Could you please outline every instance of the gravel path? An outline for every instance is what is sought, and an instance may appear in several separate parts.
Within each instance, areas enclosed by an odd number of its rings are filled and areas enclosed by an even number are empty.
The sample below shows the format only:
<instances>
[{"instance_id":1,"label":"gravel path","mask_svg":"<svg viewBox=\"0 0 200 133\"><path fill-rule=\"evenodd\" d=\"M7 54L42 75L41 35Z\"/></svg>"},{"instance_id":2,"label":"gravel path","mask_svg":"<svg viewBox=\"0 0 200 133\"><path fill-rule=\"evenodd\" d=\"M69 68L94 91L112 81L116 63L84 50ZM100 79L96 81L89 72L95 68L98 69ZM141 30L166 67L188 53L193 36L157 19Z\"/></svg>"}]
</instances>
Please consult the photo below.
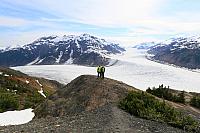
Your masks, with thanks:
<instances>
[{"instance_id":1,"label":"gravel path","mask_svg":"<svg viewBox=\"0 0 200 133\"><path fill-rule=\"evenodd\" d=\"M130 115L117 107L113 105L106 105L93 111L88 112L84 112L76 115L71 116L55 117L50 117L38 119L35 119L29 123L23 125L15 126L0 127L0 132L7 133L56 133L77 132L102 133L109 132L110 133L119 132L144 133L183 133L183 131L158 122L151 121L138 118L135 117Z\"/></svg>"}]
</instances>

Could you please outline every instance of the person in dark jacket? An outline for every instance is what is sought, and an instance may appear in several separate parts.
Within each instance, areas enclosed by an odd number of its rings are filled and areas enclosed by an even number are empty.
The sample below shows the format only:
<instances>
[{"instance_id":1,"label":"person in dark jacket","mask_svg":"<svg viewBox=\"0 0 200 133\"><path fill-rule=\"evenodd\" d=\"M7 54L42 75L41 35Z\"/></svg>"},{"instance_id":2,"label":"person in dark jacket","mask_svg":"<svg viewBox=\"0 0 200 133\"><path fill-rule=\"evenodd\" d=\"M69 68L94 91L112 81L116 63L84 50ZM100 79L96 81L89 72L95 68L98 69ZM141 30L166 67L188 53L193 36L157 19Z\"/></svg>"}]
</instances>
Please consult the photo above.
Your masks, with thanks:
<instances>
[{"instance_id":1,"label":"person in dark jacket","mask_svg":"<svg viewBox=\"0 0 200 133\"><path fill-rule=\"evenodd\" d=\"M101 78L104 78L105 68L104 66L101 66L101 75L100 73Z\"/></svg>"}]
</instances>

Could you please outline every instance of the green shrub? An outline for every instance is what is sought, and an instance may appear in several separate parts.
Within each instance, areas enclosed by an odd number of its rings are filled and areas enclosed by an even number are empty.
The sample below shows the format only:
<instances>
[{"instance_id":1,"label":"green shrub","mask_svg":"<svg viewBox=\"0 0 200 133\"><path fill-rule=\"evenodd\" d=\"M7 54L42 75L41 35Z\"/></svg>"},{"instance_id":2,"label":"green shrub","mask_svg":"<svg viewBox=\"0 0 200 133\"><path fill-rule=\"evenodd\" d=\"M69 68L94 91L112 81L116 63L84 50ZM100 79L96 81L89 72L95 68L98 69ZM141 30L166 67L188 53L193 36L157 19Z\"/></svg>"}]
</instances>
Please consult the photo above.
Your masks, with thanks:
<instances>
[{"instance_id":1,"label":"green shrub","mask_svg":"<svg viewBox=\"0 0 200 133\"><path fill-rule=\"evenodd\" d=\"M198 127L198 123L189 116L186 116L181 113L181 112L176 110L172 107L168 105L164 102L162 102L157 99L155 99L155 97L149 95L149 94L142 92L129 92L129 93L126 98L125 98L121 101L120 102L119 106L131 114L136 116L139 117L151 120L153 120L161 122L165 122L175 127L190 131L196 131Z\"/></svg>"},{"instance_id":2,"label":"green shrub","mask_svg":"<svg viewBox=\"0 0 200 133\"><path fill-rule=\"evenodd\" d=\"M19 107L19 99L17 95L10 93L0 93L0 112L2 112L10 110L17 110Z\"/></svg>"},{"instance_id":3,"label":"green shrub","mask_svg":"<svg viewBox=\"0 0 200 133\"><path fill-rule=\"evenodd\" d=\"M190 105L195 107L200 108L200 97L196 96L193 96L191 100L190 101Z\"/></svg>"},{"instance_id":4,"label":"green shrub","mask_svg":"<svg viewBox=\"0 0 200 133\"><path fill-rule=\"evenodd\" d=\"M160 98L161 98L171 101L179 103L181 103L185 104L185 95L184 93L186 92L182 91L177 95L172 94L170 91L169 86L168 87L161 85L160 84L158 88L153 87L151 90L150 86L146 91L146 92L156 96Z\"/></svg>"},{"instance_id":5,"label":"green shrub","mask_svg":"<svg viewBox=\"0 0 200 133\"><path fill-rule=\"evenodd\" d=\"M185 104L185 92L184 91L180 91L182 92L177 95L179 96L173 96L173 97L172 101Z\"/></svg>"},{"instance_id":6,"label":"green shrub","mask_svg":"<svg viewBox=\"0 0 200 133\"><path fill-rule=\"evenodd\" d=\"M25 103L24 108L34 108L38 103L42 103L43 100L44 102L45 98L42 96L40 96L42 95L37 92L33 92L33 93L26 96L25 99Z\"/></svg>"}]
</instances>

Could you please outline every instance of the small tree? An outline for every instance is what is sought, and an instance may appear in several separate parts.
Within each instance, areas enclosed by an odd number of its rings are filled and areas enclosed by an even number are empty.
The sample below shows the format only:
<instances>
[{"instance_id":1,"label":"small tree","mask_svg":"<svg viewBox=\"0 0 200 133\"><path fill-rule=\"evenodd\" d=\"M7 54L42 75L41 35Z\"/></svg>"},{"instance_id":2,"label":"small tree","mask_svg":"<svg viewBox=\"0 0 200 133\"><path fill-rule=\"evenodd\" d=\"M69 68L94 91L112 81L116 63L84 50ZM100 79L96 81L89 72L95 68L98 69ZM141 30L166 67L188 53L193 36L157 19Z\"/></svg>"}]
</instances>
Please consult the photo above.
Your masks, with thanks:
<instances>
[{"instance_id":1,"label":"small tree","mask_svg":"<svg viewBox=\"0 0 200 133\"><path fill-rule=\"evenodd\" d=\"M177 102L184 103L185 103L185 92L183 91L181 91L181 93L179 93L177 98Z\"/></svg>"},{"instance_id":2,"label":"small tree","mask_svg":"<svg viewBox=\"0 0 200 133\"><path fill-rule=\"evenodd\" d=\"M185 92L183 91L177 95L173 94L170 90L168 85L167 87L162 84L161 86L160 84L158 88L153 87L151 90L150 86L146 91L146 92L156 96L160 98L162 98L166 100L177 102L181 103L185 103Z\"/></svg>"},{"instance_id":3,"label":"small tree","mask_svg":"<svg viewBox=\"0 0 200 133\"><path fill-rule=\"evenodd\" d=\"M194 95L190 101L190 105L195 107L200 108L200 97L195 96Z\"/></svg>"},{"instance_id":4,"label":"small tree","mask_svg":"<svg viewBox=\"0 0 200 133\"><path fill-rule=\"evenodd\" d=\"M145 91L148 93L152 93L150 92L152 91L150 87L147 87L149 88Z\"/></svg>"}]
</instances>

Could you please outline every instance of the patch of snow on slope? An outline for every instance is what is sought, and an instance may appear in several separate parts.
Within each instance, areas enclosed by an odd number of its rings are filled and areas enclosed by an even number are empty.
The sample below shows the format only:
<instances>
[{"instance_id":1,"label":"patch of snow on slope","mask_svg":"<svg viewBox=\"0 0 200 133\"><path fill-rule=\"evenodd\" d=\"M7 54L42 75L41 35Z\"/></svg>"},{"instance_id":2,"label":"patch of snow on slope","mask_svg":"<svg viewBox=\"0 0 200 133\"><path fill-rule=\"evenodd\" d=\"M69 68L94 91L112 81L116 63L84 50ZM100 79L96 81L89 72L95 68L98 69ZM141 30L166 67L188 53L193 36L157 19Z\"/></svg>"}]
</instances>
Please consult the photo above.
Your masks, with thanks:
<instances>
[{"instance_id":1,"label":"patch of snow on slope","mask_svg":"<svg viewBox=\"0 0 200 133\"><path fill-rule=\"evenodd\" d=\"M173 41L173 39L167 39L169 40L164 40L166 41L162 42L162 46L168 45L172 43Z\"/></svg>"},{"instance_id":2,"label":"patch of snow on slope","mask_svg":"<svg viewBox=\"0 0 200 133\"><path fill-rule=\"evenodd\" d=\"M59 56L56 60L56 63L59 63L62 56L63 56L63 52L61 50Z\"/></svg>"},{"instance_id":3,"label":"patch of snow on slope","mask_svg":"<svg viewBox=\"0 0 200 133\"><path fill-rule=\"evenodd\" d=\"M73 60L72 56L73 54L73 50L71 50L70 57L65 63L66 64L73 64Z\"/></svg>"},{"instance_id":4,"label":"patch of snow on slope","mask_svg":"<svg viewBox=\"0 0 200 133\"><path fill-rule=\"evenodd\" d=\"M75 38L75 43L77 46L77 48L80 48L80 46L78 42L77 38Z\"/></svg>"},{"instance_id":5,"label":"patch of snow on slope","mask_svg":"<svg viewBox=\"0 0 200 133\"><path fill-rule=\"evenodd\" d=\"M28 85L30 83L27 79L26 82Z\"/></svg>"},{"instance_id":6,"label":"patch of snow on slope","mask_svg":"<svg viewBox=\"0 0 200 133\"><path fill-rule=\"evenodd\" d=\"M63 41L63 37L60 37L56 36L56 38L52 39L52 41L58 43L56 42Z\"/></svg>"},{"instance_id":7,"label":"patch of snow on slope","mask_svg":"<svg viewBox=\"0 0 200 133\"><path fill-rule=\"evenodd\" d=\"M42 96L46 98L46 96L43 92L43 91L42 87L40 91L38 91Z\"/></svg>"},{"instance_id":8,"label":"patch of snow on slope","mask_svg":"<svg viewBox=\"0 0 200 133\"><path fill-rule=\"evenodd\" d=\"M4 74L2 73L4 72L0 72L0 75Z\"/></svg>"},{"instance_id":9,"label":"patch of snow on slope","mask_svg":"<svg viewBox=\"0 0 200 133\"><path fill-rule=\"evenodd\" d=\"M5 77L9 77L11 75L5 74L4 75Z\"/></svg>"},{"instance_id":10,"label":"patch of snow on slope","mask_svg":"<svg viewBox=\"0 0 200 133\"><path fill-rule=\"evenodd\" d=\"M64 35L63 37L63 41L67 41L72 40L77 36L73 35L67 35L69 36Z\"/></svg>"},{"instance_id":11,"label":"patch of snow on slope","mask_svg":"<svg viewBox=\"0 0 200 133\"><path fill-rule=\"evenodd\" d=\"M39 64L46 58L44 58L40 60L35 64Z\"/></svg>"},{"instance_id":12,"label":"patch of snow on slope","mask_svg":"<svg viewBox=\"0 0 200 133\"><path fill-rule=\"evenodd\" d=\"M46 95L42 92L44 92L43 89L44 88L42 88L37 92L39 93L44 97L46 98ZM39 86L40 84L40 87L43 87L43 86L38 80L34 80L38 83Z\"/></svg>"},{"instance_id":13,"label":"patch of snow on slope","mask_svg":"<svg viewBox=\"0 0 200 133\"><path fill-rule=\"evenodd\" d=\"M37 80L35 80L38 84L39 85L42 87L42 84Z\"/></svg>"},{"instance_id":14,"label":"patch of snow on slope","mask_svg":"<svg viewBox=\"0 0 200 133\"><path fill-rule=\"evenodd\" d=\"M38 56L35 60L27 64L28 65L32 65L38 62L39 61L39 57Z\"/></svg>"},{"instance_id":15,"label":"patch of snow on slope","mask_svg":"<svg viewBox=\"0 0 200 133\"><path fill-rule=\"evenodd\" d=\"M32 113L33 109L24 109L26 110L14 111L9 111L2 113L0 113L0 126L14 125L18 125L27 123L32 120L35 115L33 111Z\"/></svg>"}]
</instances>

